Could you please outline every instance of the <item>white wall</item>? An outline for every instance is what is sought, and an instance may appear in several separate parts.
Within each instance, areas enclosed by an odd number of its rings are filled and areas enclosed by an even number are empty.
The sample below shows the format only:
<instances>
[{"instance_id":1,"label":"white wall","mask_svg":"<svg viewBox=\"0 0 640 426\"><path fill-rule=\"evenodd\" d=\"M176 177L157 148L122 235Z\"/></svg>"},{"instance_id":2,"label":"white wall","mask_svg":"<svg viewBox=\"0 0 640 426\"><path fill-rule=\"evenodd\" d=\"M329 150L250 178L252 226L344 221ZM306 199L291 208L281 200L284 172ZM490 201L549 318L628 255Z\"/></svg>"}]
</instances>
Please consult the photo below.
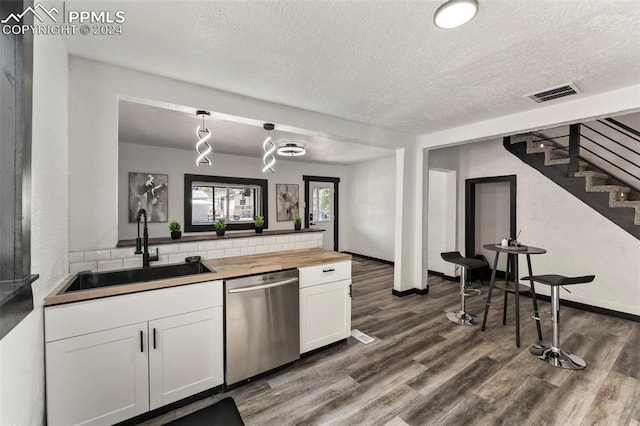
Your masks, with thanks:
<instances>
[{"instance_id":1,"label":"white wall","mask_svg":"<svg viewBox=\"0 0 640 426\"><path fill-rule=\"evenodd\" d=\"M300 217L304 217L304 186L303 175L327 176L341 178L341 186L346 184L346 166L318 164L292 160L288 161L278 159L275 167L276 173L262 173L262 163L260 158L215 154L211 158L213 163L211 167L196 167L194 162L195 152L181 149L162 148L130 143L119 143L118 160L118 239L136 238L137 232L137 223L128 223L128 172L151 172L168 175L169 183L168 215L169 221L178 220L184 227L184 174L204 174L209 175L264 179L268 179L269 229L293 229L292 221L280 222L276 221L276 184L299 184ZM150 223L149 228L150 237L169 237L168 223ZM341 190L340 197L340 221L346 221L349 203L347 196Z\"/></svg>"},{"instance_id":2,"label":"white wall","mask_svg":"<svg viewBox=\"0 0 640 426\"><path fill-rule=\"evenodd\" d=\"M70 238L72 251L76 251L115 246L118 239L118 132L117 117L118 97L126 97L130 99L146 99L193 107L292 126L342 138L362 140L381 146L393 146L413 142L414 138L406 135L338 118L248 98L208 88L79 58L71 57L69 65L69 108Z\"/></svg>"},{"instance_id":3,"label":"white wall","mask_svg":"<svg viewBox=\"0 0 640 426\"><path fill-rule=\"evenodd\" d=\"M42 298L52 290L66 273L68 261L68 114L68 55L60 37L49 36L35 36L34 41L33 117L32 130L32 164L31 271L41 276L33 285L34 311L0 341L0 425L35 425L44 423L44 346Z\"/></svg>"},{"instance_id":4,"label":"white wall","mask_svg":"<svg viewBox=\"0 0 640 426\"><path fill-rule=\"evenodd\" d=\"M340 209L345 220L340 223L340 232L344 239L344 250L390 261L394 261L395 211L396 207L395 184L396 161L394 155L384 158L352 165L347 168L347 183L342 187L346 197L345 204L340 200Z\"/></svg>"},{"instance_id":5,"label":"white wall","mask_svg":"<svg viewBox=\"0 0 640 426\"><path fill-rule=\"evenodd\" d=\"M572 286L570 294L561 290L561 298L638 315L640 311L640 288L637 283L640 272L640 241L629 234L569 193L504 149L501 139L487 141L460 146L460 158L459 209L464 212L464 184L466 179L513 174L517 174L517 229L522 231L519 239L523 244L547 249L547 254L532 256L533 274L558 274L572 276L595 274L595 282L589 284ZM458 246L464 248L464 214L458 221L459 235ZM519 266L522 277L526 271L526 259L521 256ZM535 289L549 295L547 286L539 285Z\"/></svg>"}]
</instances>

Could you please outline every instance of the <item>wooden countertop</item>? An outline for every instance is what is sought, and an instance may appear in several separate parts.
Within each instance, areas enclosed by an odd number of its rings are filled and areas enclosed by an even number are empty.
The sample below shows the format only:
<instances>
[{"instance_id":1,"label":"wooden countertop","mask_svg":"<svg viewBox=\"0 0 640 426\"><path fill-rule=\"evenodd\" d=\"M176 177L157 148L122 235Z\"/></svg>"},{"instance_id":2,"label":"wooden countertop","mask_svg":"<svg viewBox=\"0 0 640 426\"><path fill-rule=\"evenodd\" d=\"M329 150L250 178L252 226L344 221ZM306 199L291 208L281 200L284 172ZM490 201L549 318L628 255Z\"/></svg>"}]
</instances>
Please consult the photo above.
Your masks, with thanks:
<instances>
[{"instance_id":1,"label":"wooden countertop","mask_svg":"<svg viewBox=\"0 0 640 426\"><path fill-rule=\"evenodd\" d=\"M317 248L313 248L254 255L241 256L207 260L202 261L215 272L121 285L85 290L64 294L59 294L70 282L74 280L77 274L71 274L44 299L44 305L48 306L144 291L214 280L224 279L282 270L350 260L352 255Z\"/></svg>"}]
</instances>

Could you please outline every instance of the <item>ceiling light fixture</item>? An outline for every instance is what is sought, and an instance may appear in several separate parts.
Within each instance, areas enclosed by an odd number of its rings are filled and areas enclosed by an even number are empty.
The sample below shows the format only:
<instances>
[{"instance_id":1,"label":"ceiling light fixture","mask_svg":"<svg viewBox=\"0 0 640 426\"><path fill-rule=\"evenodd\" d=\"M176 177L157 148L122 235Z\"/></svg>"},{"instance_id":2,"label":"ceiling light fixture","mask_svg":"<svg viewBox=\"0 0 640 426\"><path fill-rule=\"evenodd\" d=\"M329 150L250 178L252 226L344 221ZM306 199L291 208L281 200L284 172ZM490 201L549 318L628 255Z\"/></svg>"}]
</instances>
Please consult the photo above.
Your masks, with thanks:
<instances>
[{"instance_id":1,"label":"ceiling light fixture","mask_svg":"<svg viewBox=\"0 0 640 426\"><path fill-rule=\"evenodd\" d=\"M276 150L275 144L272 141L270 132L275 129L274 123L264 123L263 128L270 133L263 143L263 152L264 150L263 161L264 166L261 172L265 173L268 169L273 173L275 173L273 167L275 163L275 158L273 154Z\"/></svg>"},{"instance_id":2,"label":"ceiling light fixture","mask_svg":"<svg viewBox=\"0 0 640 426\"><path fill-rule=\"evenodd\" d=\"M478 10L478 0L449 0L440 6L436 11L434 15L434 22L437 27L444 29L449 29L458 27L470 21L476 14Z\"/></svg>"},{"instance_id":3,"label":"ceiling light fixture","mask_svg":"<svg viewBox=\"0 0 640 426\"><path fill-rule=\"evenodd\" d=\"M281 145L277 148L277 154L283 156L301 156L306 154L306 149L303 147L293 142L288 142Z\"/></svg>"},{"instance_id":4,"label":"ceiling light fixture","mask_svg":"<svg viewBox=\"0 0 640 426\"><path fill-rule=\"evenodd\" d=\"M198 154L196 161L196 166L200 166L201 164L205 164L211 167L211 160L206 156L212 152L212 148L207 141L212 135L209 129L205 128L204 120L205 116L210 116L210 112L202 110L198 110L196 114L198 116L202 116L202 127L197 126L196 133L198 140L195 147Z\"/></svg>"}]
</instances>

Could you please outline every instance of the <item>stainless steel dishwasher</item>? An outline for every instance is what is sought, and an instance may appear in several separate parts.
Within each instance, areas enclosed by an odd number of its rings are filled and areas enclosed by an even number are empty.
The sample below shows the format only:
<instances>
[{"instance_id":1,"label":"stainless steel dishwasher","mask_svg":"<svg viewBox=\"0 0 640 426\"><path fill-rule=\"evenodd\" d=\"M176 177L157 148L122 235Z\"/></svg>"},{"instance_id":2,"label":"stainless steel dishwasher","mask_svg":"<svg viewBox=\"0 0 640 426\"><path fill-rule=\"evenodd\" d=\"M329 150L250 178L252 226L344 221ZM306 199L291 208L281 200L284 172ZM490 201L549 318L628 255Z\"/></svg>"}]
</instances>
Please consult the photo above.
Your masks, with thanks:
<instances>
[{"instance_id":1,"label":"stainless steel dishwasher","mask_svg":"<svg viewBox=\"0 0 640 426\"><path fill-rule=\"evenodd\" d=\"M225 283L225 348L226 354L225 383L230 385L293 361L300 358L299 327L299 286L297 269L228 280Z\"/></svg>"}]
</instances>

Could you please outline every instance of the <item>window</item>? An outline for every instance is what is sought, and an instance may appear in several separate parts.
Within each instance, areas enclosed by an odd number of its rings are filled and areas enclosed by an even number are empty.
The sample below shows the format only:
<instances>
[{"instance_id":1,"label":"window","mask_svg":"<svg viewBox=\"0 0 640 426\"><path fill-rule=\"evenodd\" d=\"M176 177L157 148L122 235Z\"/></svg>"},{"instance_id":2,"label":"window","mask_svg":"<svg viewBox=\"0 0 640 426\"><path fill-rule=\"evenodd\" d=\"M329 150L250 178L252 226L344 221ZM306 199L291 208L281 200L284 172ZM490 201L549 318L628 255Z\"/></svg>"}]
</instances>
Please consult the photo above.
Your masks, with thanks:
<instances>
[{"instance_id":1,"label":"window","mask_svg":"<svg viewBox=\"0 0 640 426\"><path fill-rule=\"evenodd\" d=\"M312 190L312 212L314 221L327 221L331 220L331 202L330 198L331 192L331 187L314 187Z\"/></svg>"},{"instance_id":2,"label":"window","mask_svg":"<svg viewBox=\"0 0 640 426\"><path fill-rule=\"evenodd\" d=\"M268 228L267 213L267 180L199 175L185 175L185 194L184 207L186 232L199 232L215 230L214 223L221 219L227 221L227 230L234 230L253 229L254 217L260 215L265 217L265 224L264 228Z\"/></svg>"}]
</instances>

